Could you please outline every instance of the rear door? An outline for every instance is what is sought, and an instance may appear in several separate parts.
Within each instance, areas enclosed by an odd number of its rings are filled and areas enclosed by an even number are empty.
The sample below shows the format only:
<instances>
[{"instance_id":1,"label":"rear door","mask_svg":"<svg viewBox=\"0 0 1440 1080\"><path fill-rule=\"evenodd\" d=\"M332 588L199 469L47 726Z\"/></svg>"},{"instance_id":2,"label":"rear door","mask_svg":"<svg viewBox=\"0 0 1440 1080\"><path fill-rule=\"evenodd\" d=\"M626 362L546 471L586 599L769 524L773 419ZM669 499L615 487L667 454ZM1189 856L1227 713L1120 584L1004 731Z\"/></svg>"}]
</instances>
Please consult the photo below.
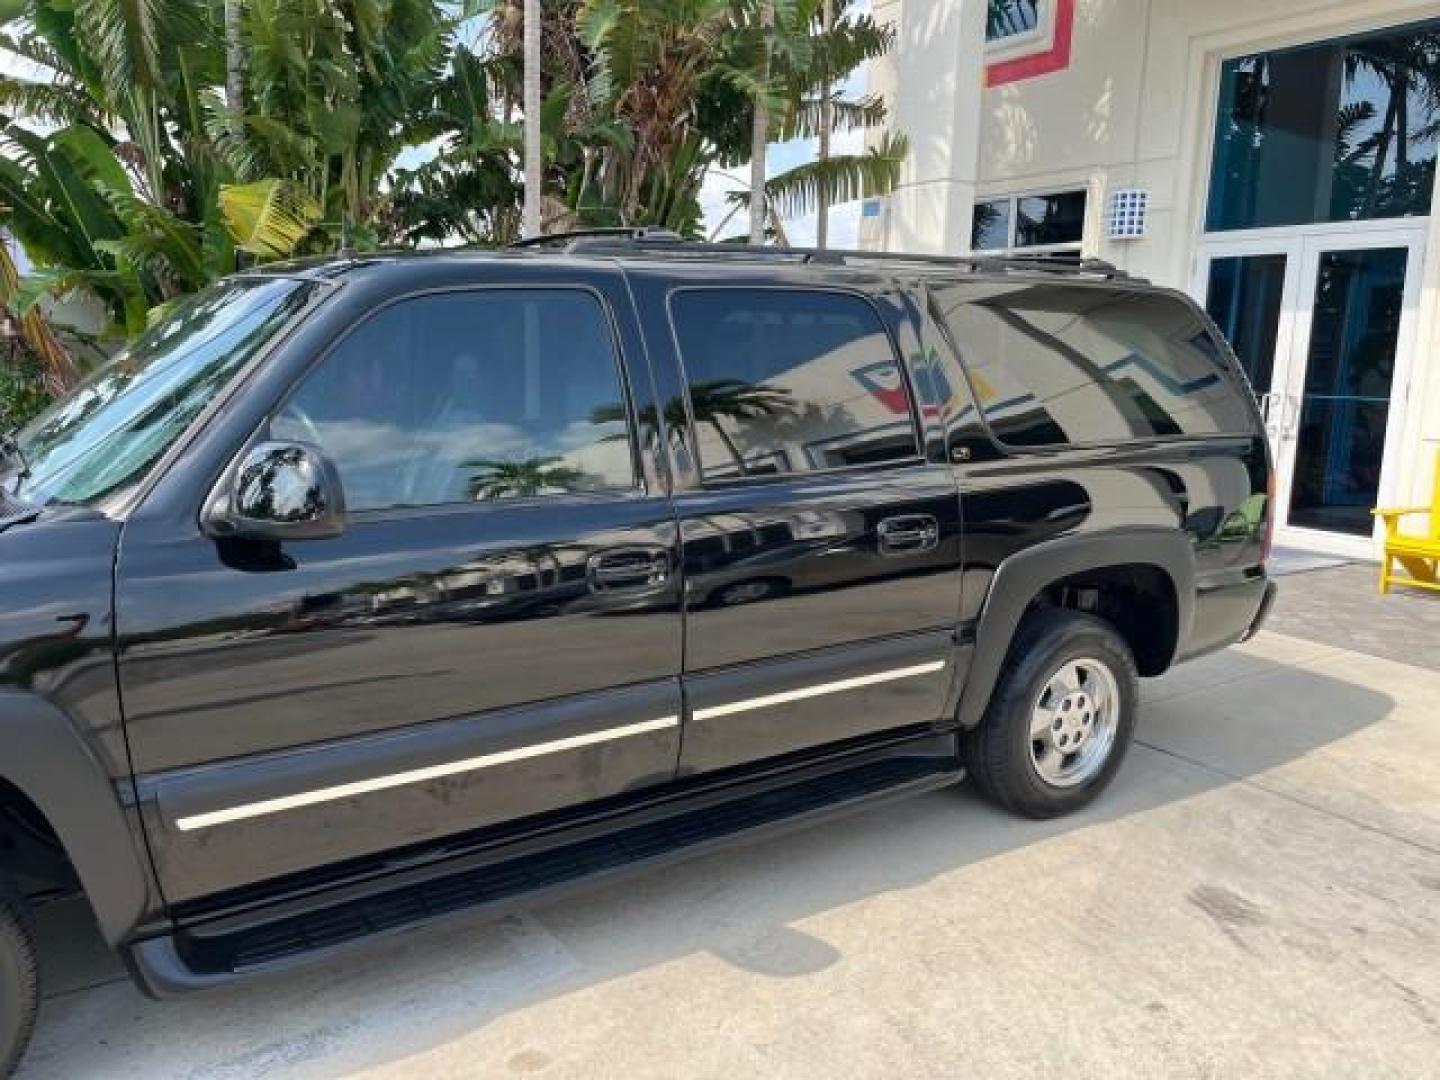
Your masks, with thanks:
<instances>
[{"instance_id":1,"label":"rear door","mask_svg":"<svg viewBox=\"0 0 1440 1080\"><path fill-rule=\"evenodd\" d=\"M701 274L682 268L632 272L661 380L682 537L687 617L685 679L688 709L680 772L696 774L944 721L956 677L954 632L960 603L960 518L956 480L943 461L930 459L910 379L900 362L897 343L918 341L906 300L880 282L858 289L849 280L817 281L812 274L749 275L710 266Z\"/></svg>"},{"instance_id":2,"label":"rear door","mask_svg":"<svg viewBox=\"0 0 1440 1080\"><path fill-rule=\"evenodd\" d=\"M352 515L341 538L271 546L207 539L195 525L205 486L156 495L125 531L117 584L121 684L143 811L165 893L172 903L529 817L672 779L679 747L681 635L675 523L632 434L633 398L649 399L650 379L625 367L637 339L625 298L602 273L581 282L527 266L506 272L510 283L439 289L374 303L361 292L327 313L339 331L318 351L305 333L271 363L297 372L262 419L259 432L317 443L338 465Z\"/></svg>"}]
</instances>

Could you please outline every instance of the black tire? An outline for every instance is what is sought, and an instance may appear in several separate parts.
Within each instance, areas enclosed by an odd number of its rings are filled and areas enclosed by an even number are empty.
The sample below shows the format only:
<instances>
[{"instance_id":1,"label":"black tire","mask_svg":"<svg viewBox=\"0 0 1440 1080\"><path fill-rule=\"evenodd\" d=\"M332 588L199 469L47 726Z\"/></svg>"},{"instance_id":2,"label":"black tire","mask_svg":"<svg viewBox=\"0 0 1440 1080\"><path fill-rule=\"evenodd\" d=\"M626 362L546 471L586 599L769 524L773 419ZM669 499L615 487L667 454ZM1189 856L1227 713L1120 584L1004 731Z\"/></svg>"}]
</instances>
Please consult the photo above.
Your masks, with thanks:
<instances>
[{"instance_id":1,"label":"black tire","mask_svg":"<svg viewBox=\"0 0 1440 1080\"><path fill-rule=\"evenodd\" d=\"M1047 609L1027 616L1017 632L980 726L961 735L961 753L968 771L981 792L1011 812L1035 819L1059 817L1086 806L1109 784L1120 767L1134 735L1138 702L1138 672L1130 649L1112 625L1096 617L1067 610ZM1054 673L1076 659L1103 665L1114 679L1118 695L1113 741L1093 775L1068 787L1055 786L1043 777L1032 753L1031 714ZM1035 747L1044 750L1044 740L1036 740Z\"/></svg>"},{"instance_id":2,"label":"black tire","mask_svg":"<svg viewBox=\"0 0 1440 1080\"><path fill-rule=\"evenodd\" d=\"M38 981L33 940L28 910L8 879L0 874L0 1078L13 1075L29 1042L34 1027L39 998Z\"/></svg>"}]
</instances>

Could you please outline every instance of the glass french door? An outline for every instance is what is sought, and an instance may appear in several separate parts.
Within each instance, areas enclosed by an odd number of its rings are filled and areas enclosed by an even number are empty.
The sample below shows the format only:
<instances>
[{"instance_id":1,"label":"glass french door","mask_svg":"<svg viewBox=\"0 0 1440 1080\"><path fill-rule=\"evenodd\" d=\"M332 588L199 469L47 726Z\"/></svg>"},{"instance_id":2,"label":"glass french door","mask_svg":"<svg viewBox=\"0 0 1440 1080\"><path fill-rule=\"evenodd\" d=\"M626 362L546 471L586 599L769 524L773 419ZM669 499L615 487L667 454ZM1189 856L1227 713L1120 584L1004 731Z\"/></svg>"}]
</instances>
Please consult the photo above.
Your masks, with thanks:
<instances>
[{"instance_id":1,"label":"glass french door","mask_svg":"<svg viewBox=\"0 0 1440 1080\"><path fill-rule=\"evenodd\" d=\"M1277 469L1278 539L1282 543L1345 555L1372 555L1378 531L1369 510L1390 500L1397 470L1405 396L1414 346L1424 230L1411 224L1403 226L1367 226L1231 239L1206 245L1195 293L1231 341L1258 395Z\"/></svg>"}]
</instances>

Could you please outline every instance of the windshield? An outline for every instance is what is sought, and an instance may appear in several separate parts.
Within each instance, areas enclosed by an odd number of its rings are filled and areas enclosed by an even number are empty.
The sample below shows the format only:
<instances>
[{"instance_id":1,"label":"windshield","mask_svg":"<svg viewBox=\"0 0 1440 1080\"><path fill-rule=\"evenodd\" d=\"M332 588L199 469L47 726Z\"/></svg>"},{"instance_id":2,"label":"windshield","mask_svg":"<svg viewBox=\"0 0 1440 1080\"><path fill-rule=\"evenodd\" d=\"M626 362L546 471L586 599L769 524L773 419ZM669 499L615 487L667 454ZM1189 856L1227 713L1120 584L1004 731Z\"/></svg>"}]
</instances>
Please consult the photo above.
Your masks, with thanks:
<instances>
[{"instance_id":1,"label":"windshield","mask_svg":"<svg viewBox=\"0 0 1440 1080\"><path fill-rule=\"evenodd\" d=\"M81 385L18 432L0 480L5 489L31 505L59 503L90 504L137 482L225 385L322 286L296 279L255 278L226 281L186 302Z\"/></svg>"}]
</instances>

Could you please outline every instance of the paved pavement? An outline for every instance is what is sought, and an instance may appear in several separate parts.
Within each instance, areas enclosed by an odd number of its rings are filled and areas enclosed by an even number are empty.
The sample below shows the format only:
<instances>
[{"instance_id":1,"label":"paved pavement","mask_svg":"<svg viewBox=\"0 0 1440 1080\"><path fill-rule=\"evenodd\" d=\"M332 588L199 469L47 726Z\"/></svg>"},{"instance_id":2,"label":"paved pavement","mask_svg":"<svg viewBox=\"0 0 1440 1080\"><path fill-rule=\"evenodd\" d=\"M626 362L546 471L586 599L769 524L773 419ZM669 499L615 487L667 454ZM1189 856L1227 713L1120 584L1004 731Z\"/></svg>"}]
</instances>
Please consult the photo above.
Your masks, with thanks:
<instances>
[{"instance_id":1,"label":"paved pavement","mask_svg":"<svg viewBox=\"0 0 1440 1080\"><path fill-rule=\"evenodd\" d=\"M1340 646L1357 652L1440 670L1440 595L1397 587L1386 597L1378 592L1378 568L1372 563L1350 563L1333 568L1299 571L1282 579L1282 601L1278 603L1269 628L1274 631Z\"/></svg>"},{"instance_id":2,"label":"paved pavement","mask_svg":"<svg viewBox=\"0 0 1440 1080\"><path fill-rule=\"evenodd\" d=\"M495 920L470 918L387 943L329 967L198 999L156 1005L138 996L101 951L82 911L54 909L44 919L50 993L25 1077L661 1077L1290 1077L1435 1077L1440 1070L1440 750L1438 602L1422 600L1400 628L1371 636L1372 605L1342 580L1352 567L1291 577L1275 625L1313 638L1268 632L1249 645L1180 669L1147 687L1139 740L1113 789L1091 811L1060 823L1021 823L990 808L965 789L933 794Z\"/></svg>"}]
</instances>

